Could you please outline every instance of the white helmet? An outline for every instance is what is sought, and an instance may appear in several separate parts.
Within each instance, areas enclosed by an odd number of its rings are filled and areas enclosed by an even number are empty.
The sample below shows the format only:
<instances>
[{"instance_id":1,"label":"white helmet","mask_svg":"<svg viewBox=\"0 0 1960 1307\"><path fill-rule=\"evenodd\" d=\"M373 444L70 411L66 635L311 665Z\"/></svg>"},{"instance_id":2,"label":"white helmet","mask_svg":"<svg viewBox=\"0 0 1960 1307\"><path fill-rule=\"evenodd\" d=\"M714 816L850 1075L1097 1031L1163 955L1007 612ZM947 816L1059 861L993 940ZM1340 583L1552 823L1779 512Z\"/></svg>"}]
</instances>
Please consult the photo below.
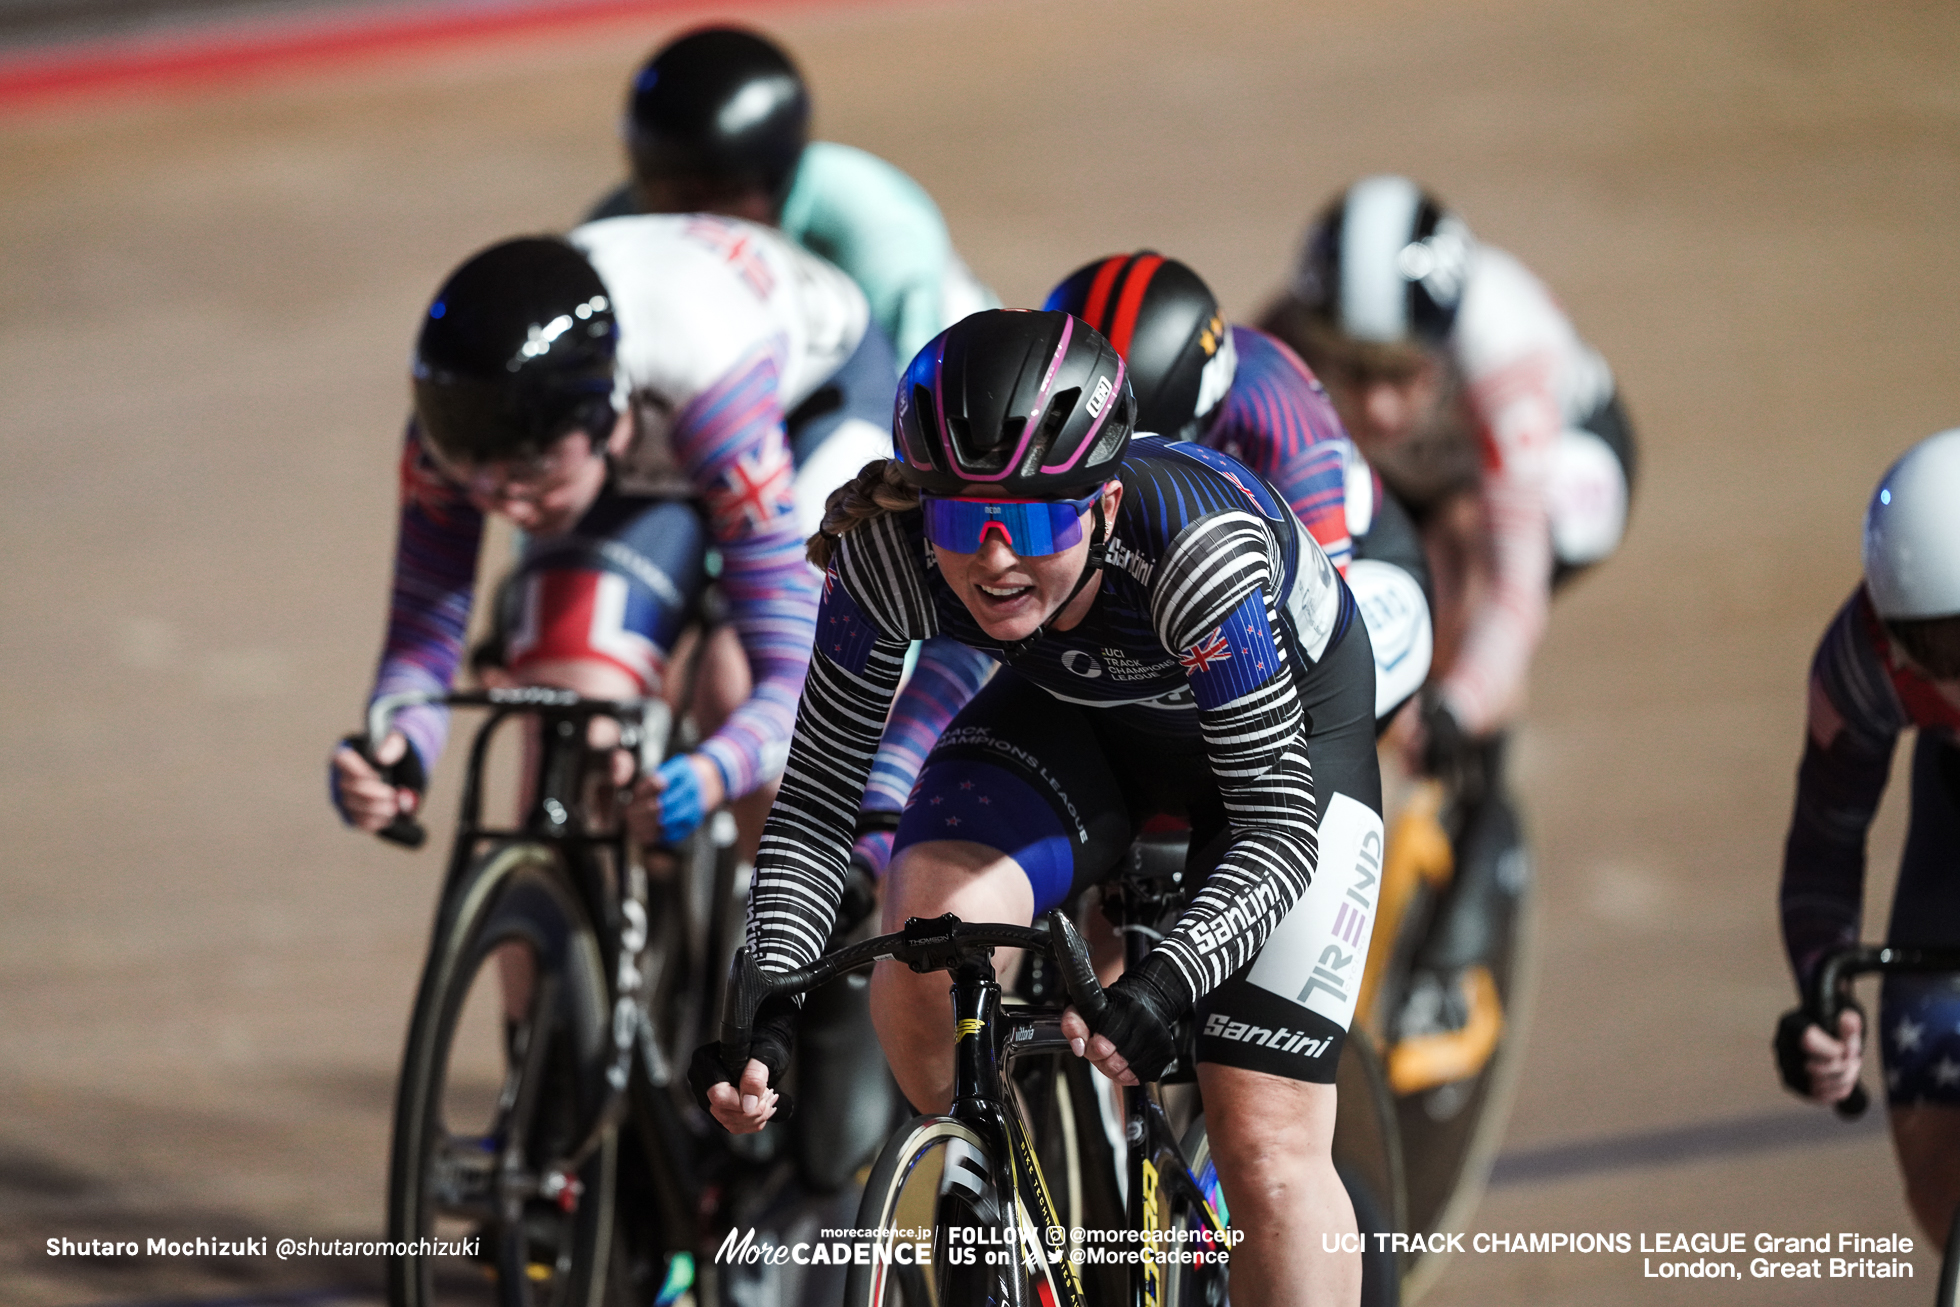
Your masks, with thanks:
<instances>
[{"instance_id":1,"label":"white helmet","mask_svg":"<svg viewBox=\"0 0 1960 1307\"><path fill-rule=\"evenodd\" d=\"M1887 471L1868 508L1864 526L1863 562L1866 584L1879 617L1890 620L1936 618L1960 614L1960 427L1930 436L1912 448Z\"/></svg>"}]
</instances>

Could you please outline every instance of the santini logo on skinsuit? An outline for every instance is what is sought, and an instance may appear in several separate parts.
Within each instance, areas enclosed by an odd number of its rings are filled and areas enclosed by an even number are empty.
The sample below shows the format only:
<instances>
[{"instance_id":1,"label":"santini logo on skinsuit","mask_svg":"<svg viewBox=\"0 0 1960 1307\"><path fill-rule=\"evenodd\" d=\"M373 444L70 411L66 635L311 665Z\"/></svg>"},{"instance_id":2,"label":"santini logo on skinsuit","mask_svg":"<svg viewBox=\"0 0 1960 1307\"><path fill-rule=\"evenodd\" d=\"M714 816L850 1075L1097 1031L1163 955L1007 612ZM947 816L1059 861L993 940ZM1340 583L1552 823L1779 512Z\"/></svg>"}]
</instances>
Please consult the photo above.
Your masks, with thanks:
<instances>
[{"instance_id":1,"label":"santini logo on skinsuit","mask_svg":"<svg viewBox=\"0 0 1960 1307\"><path fill-rule=\"evenodd\" d=\"M1257 1044L1283 1053L1296 1054L1310 1058L1317 1057L1326 1052L1332 1041L1331 1037L1315 1038L1308 1034L1283 1026L1276 1030L1234 1020L1228 1014L1212 1013L1203 1030L1205 1036Z\"/></svg>"}]
</instances>

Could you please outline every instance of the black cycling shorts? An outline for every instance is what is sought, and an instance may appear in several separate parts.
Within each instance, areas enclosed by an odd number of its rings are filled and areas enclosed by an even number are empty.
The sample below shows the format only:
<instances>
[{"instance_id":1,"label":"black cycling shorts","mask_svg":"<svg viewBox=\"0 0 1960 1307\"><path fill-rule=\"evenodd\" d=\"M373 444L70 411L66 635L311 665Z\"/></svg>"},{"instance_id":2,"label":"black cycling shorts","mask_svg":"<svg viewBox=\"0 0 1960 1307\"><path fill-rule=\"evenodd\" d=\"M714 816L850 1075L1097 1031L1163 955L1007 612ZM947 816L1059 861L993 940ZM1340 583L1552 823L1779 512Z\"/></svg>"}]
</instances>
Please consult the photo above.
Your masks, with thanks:
<instances>
[{"instance_id":1,"label":"black cycling shorts","mask_svg":"<svg viewBox=\"0 0 1960 1307\"><path fill-rule=\"evenodd\" d=\"M1922 730L1912 758L1910 819L1886 942L1898 946L1960 947L1960 820L1960 748ZM1882 985L1878 1027L1866 1036L1879 1042L1890 1102L1901 1106L1928 1103L1960 1106L1960 977L1892 975Z\"/></svg>"},{"instance_id":2,"label":"black cycling shorts","mask_svg":"<svg viewBox=\"0 0 1960 1307\"><path fill-rule=\"evenodd\" d=\"M1071 904L1082 891L1113 876L1146 821L1158 814L1185 818L1192 828L1190 865L1201 872L1216 864L1229 840L1224 811L1201 741L1141 731L1122 722L1119 710L1097 709L1061 701L1005 668L955 717L928 758L901 820L893 851L939 838L978 842L1014 858L1028 873L1038 913ZM1197 1001L1197 1059L1315 1083L1332 1083L1357 994L1372 929L1382 847L1381 784L1374 744L1373 655L1359 621L1302 676L1302 701L1310 722L1308 751L1321 812L1321 866L1309 889L1250 963Z\"/></svg>"}]
</instances>

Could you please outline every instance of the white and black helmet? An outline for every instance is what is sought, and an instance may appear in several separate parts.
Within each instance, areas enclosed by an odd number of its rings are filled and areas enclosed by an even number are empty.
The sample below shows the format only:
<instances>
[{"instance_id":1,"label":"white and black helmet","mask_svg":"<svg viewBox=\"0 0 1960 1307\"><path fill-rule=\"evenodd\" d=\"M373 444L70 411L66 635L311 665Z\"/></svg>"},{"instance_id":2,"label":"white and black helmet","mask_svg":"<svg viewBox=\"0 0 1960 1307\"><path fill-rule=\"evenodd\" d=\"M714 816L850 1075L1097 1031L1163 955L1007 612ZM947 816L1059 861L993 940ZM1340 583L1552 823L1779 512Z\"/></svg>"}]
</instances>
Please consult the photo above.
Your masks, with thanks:
<instances>
[{"instance_id":1,"label":"white and black helmet","mask_svg":"<svg viewBox=\"0 0 1960 1307\"><path fill-rule=\"evenodd\" d=\"M1353 339L1384 344L1439 343L1450 333L1467 281L1475 241L1466 225L1410 179L1390 174L1361 179L1335 198L1308 232L1292 287L1293 296L1335 330Z\"/></svg>"},{"instance_id":2,"label":"white and black helmet","mask_svg":"<svg viewBox=\"0 0 1960 1307\"><path fill-rule=\"evenodd\" d=\"M1960 616L1960 427L1925 438L1894 463L1882 479L1866 512L1863 543L1863 564L1867 588L1879 617L1892 622Z\"/></svg>"}]
</instances>

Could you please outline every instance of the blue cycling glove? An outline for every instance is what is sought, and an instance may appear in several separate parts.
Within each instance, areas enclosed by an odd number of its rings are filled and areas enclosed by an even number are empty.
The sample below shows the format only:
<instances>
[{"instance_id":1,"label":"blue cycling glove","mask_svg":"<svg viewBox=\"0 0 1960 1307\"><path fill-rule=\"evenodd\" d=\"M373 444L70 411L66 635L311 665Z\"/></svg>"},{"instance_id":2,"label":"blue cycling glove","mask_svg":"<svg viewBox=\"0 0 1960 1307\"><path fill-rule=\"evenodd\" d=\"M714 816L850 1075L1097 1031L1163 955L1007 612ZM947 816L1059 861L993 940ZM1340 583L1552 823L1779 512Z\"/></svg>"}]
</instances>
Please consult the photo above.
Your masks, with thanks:
<instances>
[{"instance_id":1,"label":"blue cycling glove","mask_svg":"<svg viewBox=\"0 0 1960 1307\"><path fill-rule=\"evenodd\" d=\"M698 773L688 760L688 755L678 755L669 759L658 768L656 774L663 785L660 795L661 839L670 844L678 844L698 827L705 817L702 788Z\"/></svg>"}]
</instances>

